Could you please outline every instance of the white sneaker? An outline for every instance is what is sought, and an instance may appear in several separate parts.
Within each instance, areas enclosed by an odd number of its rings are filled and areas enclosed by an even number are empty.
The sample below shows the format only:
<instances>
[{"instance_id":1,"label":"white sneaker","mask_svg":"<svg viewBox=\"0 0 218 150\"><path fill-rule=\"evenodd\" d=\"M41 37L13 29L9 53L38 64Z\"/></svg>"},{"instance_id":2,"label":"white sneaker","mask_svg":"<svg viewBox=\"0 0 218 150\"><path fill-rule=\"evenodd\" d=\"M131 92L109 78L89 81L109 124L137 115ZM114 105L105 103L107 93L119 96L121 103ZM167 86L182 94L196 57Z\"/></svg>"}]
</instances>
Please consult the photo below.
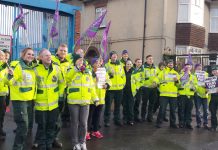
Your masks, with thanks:
<instances>
[{"instance_id":1,"label":"white sneaker","mask_svg":"<svg viewBox=\"0 0 218 150\"><path fill-rule=\"evenodd\" d=\"M76 144L73 148L72 150L81 150L81 148L80 144Z\"/></svg>"},{"instance_id":2,"label":"white sneaker","mask_svg":"<svg viewBox=\"0 0 218 150\"><path fill-rule=\"evenodd\" d=\"M80 143L81 150L87 150L86 143L82 143L81 145Z\"/></svg>"}]
</instances>

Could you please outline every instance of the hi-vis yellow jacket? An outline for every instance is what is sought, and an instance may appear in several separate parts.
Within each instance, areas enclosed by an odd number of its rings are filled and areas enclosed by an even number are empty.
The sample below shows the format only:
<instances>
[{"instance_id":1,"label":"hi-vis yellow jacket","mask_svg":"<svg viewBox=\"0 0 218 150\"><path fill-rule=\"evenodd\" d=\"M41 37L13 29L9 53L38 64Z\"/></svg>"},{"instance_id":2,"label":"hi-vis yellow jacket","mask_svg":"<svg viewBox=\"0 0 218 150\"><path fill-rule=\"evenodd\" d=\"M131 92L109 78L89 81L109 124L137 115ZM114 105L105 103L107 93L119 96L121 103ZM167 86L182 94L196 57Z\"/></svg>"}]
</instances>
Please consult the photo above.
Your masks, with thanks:
<instances>
[{"instance_id":1,"label":"hi-vis yellow jacket","mask_svg":"<svg viewBox=\"0 0 218 150\"><path fill-rule=\"evenodd\" d=\"M177 97L178 95L178 89L177 87L179 83L179 75L174 69L171 69L167 67L166 68L159 72L158 76L159 82L159 86L160 96L173 97ZM178 81L174 81L174 78L177 78L178 80Z\"/></svg>"},{"instance_id":2,"label":"hi-vis yellow jacket","mask_svg":"<svg viewBox=\"0 0 218 150\"><path fill-rule=\"evenodd\" d=\"M78 69L74 66L68 69L68 72L66 76L67 88L67 94L68 92L67 100L68 104L77 104L82 106L91 104L92 103L99 100L99 99L96 93L95 86L91 72L87 68L83 73Z\"/></svg>"},{"instance_id":3,"label":"hi-vis yellow jacket","mask_svg":"<svg viewBox=\"0 0 218 150\"><path fill-rule=\"evenodd\" d=\"M110 77L110 79L112 83L112 85L109 90L122 90L124 87L126 83L126 78L123 66L120 62L120 60L119 62L118 60L114 63L110 61L106 64L105 65L107 71Z\"/></svg>"},{"instance_id":4,"label":"hi-vis yellow jacket","mask_svg":"<svg viewBox=\"0 0 218 150\"><path fill-rule=\"evenodd\" d=\"M188 78L186 82L184 82L180 80L180 81L178 89L179 95L193 96L196 91L198 84L198 82L196 76L190 73L189 74ZM180 79L184 76L185 73L183 71L180 75Z\"/></svg>"},{"instance_id":5,"label":"hi-vis yellow jacket","mask_svg":"<svg viewBox=\"0 0 218 150\"><path fill-rule=\"evenodd\" d=\"M58 107L58 100L63 97L64 91L66 85L60 68L58 65L52 64L48 67L50 68L45 68L45 66L43 64L39 63L39 64L34 70L36 75L37 87L37 93L35 103L35 109L41 111L50 111Z\"/></svg>"},{"instance_id":6,"label":"hi-vis yellow jacket","mask_svg":"<svg viewBox=\"0 0 218 150\"><path fill-rule=\"evenodd\" d=\"M35 99L36 89L36 80L34 70L33 70L36 64L32 63L31 66L27 66L23 60L21 58L19 61L15 61L11 62L11 68L14 69L14 75L9 77L10 96L10 100L15 101L30 101L34 99Z\"/></svg>"},{"instance_id":7,"label":"hi-vis yellow jacket","mask_svg":"<svg viewBox=\"0 0 218 150\"><path fill-rule=\"evenodd\" d=\"M59 56L56 56L52 55L52 61L58 65L59 65L63 74L64 78L66 77L67 71L67 70L72 63L72 60L66 59L63 61L59 61L61 60L57 57Z\"/></svg>"},{"instance_id":8,"label":"hi-vis yellow jacket","mask_svg":"<svg viewBox=\"0 0 218 150\"><path fill-rule=\"evenodd\" d=\"M153 65L149 66L149 65L145 63L144 66L144 72L143 77L144 81L143 85L144 87L153 88L152 86L154 82L155 83L158 84L158 80L157 75L158 71L156 67Z\"/></svg>"},{"instance_id":9,"label":"hi-vis yellow jacket","mask_svg":"<svg viewBox=\"0 0 218 150\"><path fill-rule=\"evenodd\" d=\"M143 87L144 80L143 76L144 72L144 67L142 66L138 69L134 68L134 69L131 76L131 84L132 94L134 97L137 93L137 92L142 85Z\"/></svg>"},{"instance_id":10,"label":"hi-vis yellow jacket","mask_svg":"<svg viewBox=\"0 0 218 150\"><path fill-rule=\"evenodd\" d=\"M7 79L8 69L6 63L4 63L0 61L0 96L4 96L8 95L8 90Z\"/></svg>"}]
</instances>

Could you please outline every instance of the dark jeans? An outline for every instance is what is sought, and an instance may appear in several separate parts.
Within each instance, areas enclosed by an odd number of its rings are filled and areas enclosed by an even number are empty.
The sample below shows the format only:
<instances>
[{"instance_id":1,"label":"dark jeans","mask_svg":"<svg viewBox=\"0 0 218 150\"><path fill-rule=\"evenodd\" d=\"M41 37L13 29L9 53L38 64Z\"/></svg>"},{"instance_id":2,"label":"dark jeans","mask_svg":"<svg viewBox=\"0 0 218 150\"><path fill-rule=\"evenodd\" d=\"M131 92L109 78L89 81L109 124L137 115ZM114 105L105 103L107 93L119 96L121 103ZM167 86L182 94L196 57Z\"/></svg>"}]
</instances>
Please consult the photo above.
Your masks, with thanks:
<instances>
[{"instance_id":1,"label":"dark jeans","mask_svg":"<svg viewBox=\"0 0 218 150\"><path fill-rule=\"evenodd\" d=\"M100 105L96 106L92 104L93 105L90 105L89 113L88 122L88 132L94 131L95 132L99 130L100 128L100 123L101 115L104 105Z\"/></svg>"},{"instance_id":2,"label":"dark jeans","mask_svg":"<svg viewBox=\"0 0 218 150\"><path fill-rule=\"evenodd\" d=\"M213 128L217 128L217 118L216 114L217 116L218 101L218 95L211 95L211 100L209 106L209 107L211 114L211 127Z\"/></svg>"},{"instance_id":3,"label":"dark jeans","mask_svg":"<svg viewBox=\"0 0 218 150\"><path fill-rule=\"evenodd\" d=\"M56 130L55 131L56 124L58 117L59 113L59 109L57 108L51 111L40 111L36 110L35 113L35 120L38 126L37 128L36 137L35 141L37 141L40 150L45 150L52 147L52 144L55 138L55 134Z\"/></svg>"},{"instance_id":4,"label":"dark jeans","mask_svg":"<svg viewBox=\"0 0 218 150\"><path fill-rule=\"evenodd\" d=\"M123 120L127 122L133 122L134 120L134 99L131 91L127 90L124 89L123 92L123 100L122 98L123 102Z\"/></svg>"},{"instance_id":5,"label":"dark jeans","mask_svg":"<svg viewBox=\"0 0 218 150\"><path fill-rule=\"evenodd\" d=\"M179 124L183 126L186 125L191 125L192 120L191 115L193 107L193 96L189 96L191 97L189 99L188 97L184 95L180 95L178 98L178 112Z\"/></svg>"},{"instance_id":6,"label":"dark jeans","mask_svg":"<svg viewBox=\"0 0 218 150\"><path fill-rule=\"evenodd\" d=\"M170 97L160 96L160 107L157 119L157 124L161 124L165 116L166 109L169 102L170 110L170 125L172 126L176 125L176 114L177 102L177 98L175 97Z\"/></svg>"},{"instance_id":7,"label":"dark jeans","mask_svg":"<svg viewBox=\"0 0 218 150\"><path fill-rule=\"evenodd\" d=\"M154 104L157 99L157 88L152 88L142 87L142 101L141 116L141 117L144 121L146 117L146 112L147 114L147 119L153 119L153 110ZM147 112L147 105L149 101L148 110Z\"/></svg>"},{"instance_id":8,"label":"dark jeans","mask_svg":"<svg viewBox=\"0 0 218 150\"><path fill-rule=\"evenodd\" d=\"M104 119L105 124L110 122L111 108L111 106L114 98L114 121L116 122L120 122L120 110L122 98L123 92L122 90L109 90L106 92L105 103Z\"/></svg>"},{"instance_id":9,"label":"dark jeans","mask_svg":"<svg viewBox=\"0 0 218 150\"><path fill-rule=\"evenodd\" d=\"M203 107L203 120L204 120L203 124L206 125L208 124L208 117L207 119L208 115L207 111L208 107L208 102L207 98L201 98L200 96L196 95L195 95L194 99L196 111L196 119L197 125L201 125L201 115L200 110L202 105Z\"/></svg>"},{"instance_id":10,"label":"dark jeans","mask_svg":"<svg viewBox=\"0 0 218 150\"><path fill-rule=\"evenodd\" d=\"M134 119L137 119L135 120L139 119L139 115L140 111L139 108L142 98L142 92L140 88L138 92L137 90L137 93L135 97L134 110Z\"/></svg>"},{"instance_id":11,"label":"dark jeans","mask_svg":"<svg viewBox=\"0 0 218 150\"><path fill-rule=\"evenodd\" d=\"M3 130L3 126L5 113L6 109L6 96L0 96L0 131Z\"/></svg>"},{"instance_id":12,"label":"dark jeans","mask_svg":"<svg viewBox=\"0 0 218 150\"><path fill-rule=\"evenodd\" d=\"M12 101L13 107L14 116L14 120L17 126L16 131L15 139L14 141L13 150L23 150L24 148L25 143L27 139L27 134L29 127L32 124L30 123L33 119L33 101Z\"/></svg>"},{"instance_id":13,"label":"dark jeans","mask_svg":"<svg viewBox=\"0 0 218 150\"><path fill-rule=\"evenodd\" d=\"M157 91L157 98L154 104L153 110L153 114L154 112L155 114L160 107L160 93L158 89Z\"/></svg>"}]
</instances>

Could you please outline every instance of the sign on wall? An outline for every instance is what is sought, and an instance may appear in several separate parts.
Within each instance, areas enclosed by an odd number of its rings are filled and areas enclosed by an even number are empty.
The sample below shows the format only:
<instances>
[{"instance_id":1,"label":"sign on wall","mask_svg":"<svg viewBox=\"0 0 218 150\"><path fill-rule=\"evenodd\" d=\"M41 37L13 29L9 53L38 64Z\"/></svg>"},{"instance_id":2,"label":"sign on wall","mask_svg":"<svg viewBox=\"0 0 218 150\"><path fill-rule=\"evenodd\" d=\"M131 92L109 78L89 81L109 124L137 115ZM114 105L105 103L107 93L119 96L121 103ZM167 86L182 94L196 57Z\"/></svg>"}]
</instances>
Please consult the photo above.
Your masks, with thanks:
<instances>
[{"instance_id":1,"label":"sign on wall","mask_svg":"<svg viewBox=\"0 0 218 150\"><path fill-rule=\"evenodd\" d=\"M12 45L12 37L7 35L0 35L0 50L6 49L10 51L11 51Z\"/></svg>"}]
</instances>

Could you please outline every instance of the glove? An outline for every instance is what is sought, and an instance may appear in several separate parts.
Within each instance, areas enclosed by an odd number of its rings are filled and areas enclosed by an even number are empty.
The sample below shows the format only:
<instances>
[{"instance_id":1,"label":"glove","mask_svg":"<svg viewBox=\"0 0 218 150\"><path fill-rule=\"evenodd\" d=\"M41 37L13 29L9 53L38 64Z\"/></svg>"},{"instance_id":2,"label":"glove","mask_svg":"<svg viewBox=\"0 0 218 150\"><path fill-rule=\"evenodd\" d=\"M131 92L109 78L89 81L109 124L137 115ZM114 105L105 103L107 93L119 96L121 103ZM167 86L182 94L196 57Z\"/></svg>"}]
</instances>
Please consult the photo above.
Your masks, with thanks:
<instances>
[{"instance_id":1,"label":"glove","mask_svg":"<svg viewBox=\"0 0 218 150\"><path fill-rule=\"evenodd\" d=\"M99 105L99 100L95 100L97 101L94 101L94 105L97 106Z\"/></svg>"},{"instance_id":2,"label":"glove","mask_svg":"<svg viewBox=\"0 0 218 150\"><path fill-rule=\"evenodd\" d=\"M80 68L80 70L83 74L86 68L85 64L84 66L83 64Z\"/></svg>"},{"instance_id":3,"label":"glove","mask_svg":"<svg viewBox=\"0 0 218 150\"><path fill-rule=\"evenodd\" d=\"M109 73L109 77L110 79L114 77L115 76L111 73Z\"/></svg>"}]
</instances>

